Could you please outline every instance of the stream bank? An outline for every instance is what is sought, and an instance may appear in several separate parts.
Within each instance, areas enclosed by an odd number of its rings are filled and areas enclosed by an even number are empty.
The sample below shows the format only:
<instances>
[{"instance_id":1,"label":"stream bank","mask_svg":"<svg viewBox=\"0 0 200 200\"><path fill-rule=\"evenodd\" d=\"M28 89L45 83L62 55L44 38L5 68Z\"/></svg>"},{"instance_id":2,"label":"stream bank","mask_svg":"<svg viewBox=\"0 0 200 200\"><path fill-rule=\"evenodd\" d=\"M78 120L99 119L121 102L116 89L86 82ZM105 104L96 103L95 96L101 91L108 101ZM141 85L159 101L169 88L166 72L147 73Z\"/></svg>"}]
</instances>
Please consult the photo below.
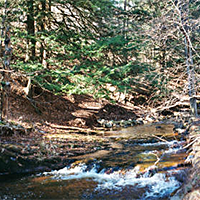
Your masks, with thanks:
<instances>
[{"instance_id":1,"label":"stream bank","mask_svg":"<svg viewBox=\"0 0 200 200\"><path fill-rule=\"evenodd\" d=\"M170 195L179 188L185 180L188 168L184 163L187 153L181 148L187 144L182 136L174 131L174 125L170 123L166 124L160 122L159 124L148 124L125 128L121 128L117 130L106 130L103 136L101 131L96 135L81 135L76 134L80 146L80 141L88 145L88 141L83 141L84 138L91 139L90 144L99 144L93 140L103 143L99 146L106 148L103 150L96 147L94 153L74 154L75 156L69 154L78 147L68 149L68 152L59 152L68 155L69 160L73 163L58 167L57 170L44 169L45 173L38 173L18 178L12 178L13 176L1 176L0 198L5 199L10 199L14 198L21 199L27 198L32 199L62 199L66 197L69 199L108 199L112 198L117 199L156 199L168 200ZM45 138L48 139L55 145L54 140L62 142L67 141L73 141L69 134L56 133L58 134L45 134ZM46 162L40 162L41 166L47 164ZM36 152L33 158L38 159ZM64 148L59 150L67 150L66 145ZM51 148L52 156L55 152ZM1 180L5 177L8 179ZM16 183L18 186L16 189Z\"/></svg>"},{"instance_id":2,"label":"stream bank","mask_svg":"<svg viewBox=\"0 0 200 200\"><path fill-rule=\"evenodd\" d=\"M194 125L187 129L190 122L189 115L184 121L181 113L166 116L162 115L148 115L148 111L143 108L127 108L122 105L111 105L107 102L100 103L89 96L57 97L46 94L40 97L42 102L36 106L43 112L39 116L27 100L17 96L11 96L10 107L9 123L22 124L17 131L1 133L0 144L0 174L12 174L33 173L60 169L76 161L81 157L100 152L104 154L111 151L115 150L120 147L108 137L104 137L105 130L115 131L119 128L136 127L142 124L155 123L158 131L161 127L161 123L173 123L175 136L180 135L184 137L188 131L191 133L191 139L195 139L191 132L198 133L198 125L194 129ZM197 169L192 171L193 176L188 183L183 186L181 196L183 199L183 194L188 194L184 197L187 199L193 190L196 195L198 186L195 181L198 177L198 153L193 150L195 156L191 157L190 162ZM46 104L47 99L52 101ZM22 127L25 127L24 132ZM198 139L195 144L198 144Z\"/></svg>"},{"instance_id":3,"label":"stream bank","mask_svg":"<svg viewBox=\"0 0 200 200\"><path fill-rule=\"evenodd\" d=\"M177 200L181 199L186 200L199 200L200 198L200 119L196 119L189 127L189 133L187 141L189 150L188 149L189 154L186 160L187 163L191 163L191 167L192 166L189 171L187 180L183 185L177 192L172 199L173 200Z\"/></svg>"},{"instance_id":4,"label":"stream bank","mask_svg":"<svg viewBox=\"0 0 200 200\"><path fill-rule=\"evenodd\" d=\"M86 155L84 154L94 153L100 150L111 150L114 148L112 142L107 138L103 137L105 130L114 130L123 127L128 127L157 122L159 128L159 117L161 122L163 122L172 116L160 116L156 114L151 115L150 108L146 108L132 105L132 107L122 104L111 104L106 100L98 100L88 95L77 95L63 96L55 95L44 90L35 100L35 108L27 98L17 92L11 93L9 97L8 124L15 124L24 127L25 131L15 131L11 126L11 132L8 131L1 134L0 143L0 173L23 173L48 170L61 168L67 164L71 163L72 157ZM173 121L177 129L183 130L184 122L177 122L175 114ZM36 106L40 113L35 111Z\"/></svg>"},{"instance_id":5,"label":"stream bank","mask_svg":"<svg viewBox=\"0 0 200 200\"><path fill-rule=\"evenodd\" d=\"M153 127L149 126L147 129L142 129L142 133L138 125L123 128L125 123L126 124L130 123L130 120L126 121L122 119L121 128L108 128L88 129L74 127L74 129L68 129L70 128L65 126L51 125L41 125L42 127L37 126L37 129L29 128L24 129L15 125L3 125L0 127L11 127L10 132L8 131L1 135L0 150L1 153L0 158L0 174L27 173L31 173L43 171L50 171L55 169L59 169L74 162L77 158L100 151L105 152L115 150L118 146L117 139L109 138L109 133L121 134L120 138L127 138L124 143L129 143L128 135L129 129L134 130L134 137L137 138L139 134L143 135L141 142L153 142L159 139L160 136L154 136L149 139L149 134L145 135L144 132L153 132L158 133L164 131L162 127L163 122L156 123ZM174 132L174 127L180 131L185 129L179 129L184 125L181 123L168 122L171 126L171 132ZM181 134L174 133L176 137ZM142 123L140 118L138 123Z\"/></svg>"}]
</instances>

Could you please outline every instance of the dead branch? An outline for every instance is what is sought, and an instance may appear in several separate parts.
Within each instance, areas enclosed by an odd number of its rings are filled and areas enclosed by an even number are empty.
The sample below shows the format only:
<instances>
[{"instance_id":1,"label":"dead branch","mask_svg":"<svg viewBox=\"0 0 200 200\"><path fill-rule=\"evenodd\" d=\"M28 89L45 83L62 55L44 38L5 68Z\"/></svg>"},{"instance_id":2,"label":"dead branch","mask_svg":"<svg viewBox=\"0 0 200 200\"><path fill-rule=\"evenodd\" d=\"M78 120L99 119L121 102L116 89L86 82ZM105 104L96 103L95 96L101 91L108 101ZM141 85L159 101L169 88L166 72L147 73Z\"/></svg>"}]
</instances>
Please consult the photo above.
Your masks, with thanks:
<instances>
[{"instance_id":1,"label":"dead branch","mask_svg":"<svg viewBox=\"0 0 200 200\"><path fill-rule=\"evenodd\" d=\"M152 136L164 142L168 142L168 141L164 139L153 134Z\"/></svg>"},{"instance_id":2,"label":"dead branch","mask_svg":"<svg viewBox=\"0 0 200 200\"><path fill-rule=\"evenodd\" d=\"M191 142L182 148L182 149L186 149L192 145L198 140L200 139L200 136L196 138Z\"/></svg>"}]
</instances>

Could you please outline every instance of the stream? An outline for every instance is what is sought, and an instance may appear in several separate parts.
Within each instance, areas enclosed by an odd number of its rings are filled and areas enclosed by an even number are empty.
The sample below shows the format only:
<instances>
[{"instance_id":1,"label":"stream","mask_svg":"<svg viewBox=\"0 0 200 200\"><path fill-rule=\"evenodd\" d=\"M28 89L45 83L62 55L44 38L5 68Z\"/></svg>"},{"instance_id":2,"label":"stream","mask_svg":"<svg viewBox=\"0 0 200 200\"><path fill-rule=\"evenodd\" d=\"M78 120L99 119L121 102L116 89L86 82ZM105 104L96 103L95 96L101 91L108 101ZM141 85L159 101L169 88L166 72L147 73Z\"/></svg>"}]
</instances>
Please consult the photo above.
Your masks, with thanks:
<instances>
[{"instance_id":1,"label":"stream","mask_svg":"<svg viewBox=\"0 0 200 200\"><path fill-rule=\"evenodd\" d=\"M161 124L157 125L145 125L126 128L115 131L106 131L103 137L108 137L112 144L112 150L101 150L91 154L75 157L76 162L72 163L71 165L59 170L24 176L0 176L0 199L4 200L11 199L64 199L68 200L73 199L91 199L96 200L115 199L149 200L158 199L167 200L180 188L186 177L187 167L184 163L187 156L186 151L182 148L185 144L185 140L173 132L174 125L170 124Z\"/></svg>"}]
</instances>

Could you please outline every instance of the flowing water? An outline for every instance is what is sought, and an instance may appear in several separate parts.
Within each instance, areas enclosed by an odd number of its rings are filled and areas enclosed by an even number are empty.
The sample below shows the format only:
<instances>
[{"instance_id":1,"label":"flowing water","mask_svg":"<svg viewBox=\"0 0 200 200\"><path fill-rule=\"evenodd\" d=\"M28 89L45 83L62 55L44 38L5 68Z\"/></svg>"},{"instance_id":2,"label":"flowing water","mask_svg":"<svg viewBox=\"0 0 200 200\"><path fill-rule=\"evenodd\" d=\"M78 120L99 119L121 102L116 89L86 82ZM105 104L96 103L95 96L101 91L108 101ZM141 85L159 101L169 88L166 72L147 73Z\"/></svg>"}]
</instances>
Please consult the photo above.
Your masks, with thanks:
<instances>
[{"instance_id":1,"label":"flowing water","mask_svg":"<svg viewBox=\"0 0 200 200\"><path fill-rule=\"evenodd\" d=\"M108 137L112 143L112 150L108 151L103 150L93 154L76 157L77 162L60 170L22 177L1 177L0 190L0 199L89 199L131 199L135 200L140 199L148 200L159 199L170 199L171 195L179 188L184 180L186 167L183 164L187 154L181 149L185 142L173 133L173 125L144 125L105 133L104 137Z\"/></svg>"}]
</instances>

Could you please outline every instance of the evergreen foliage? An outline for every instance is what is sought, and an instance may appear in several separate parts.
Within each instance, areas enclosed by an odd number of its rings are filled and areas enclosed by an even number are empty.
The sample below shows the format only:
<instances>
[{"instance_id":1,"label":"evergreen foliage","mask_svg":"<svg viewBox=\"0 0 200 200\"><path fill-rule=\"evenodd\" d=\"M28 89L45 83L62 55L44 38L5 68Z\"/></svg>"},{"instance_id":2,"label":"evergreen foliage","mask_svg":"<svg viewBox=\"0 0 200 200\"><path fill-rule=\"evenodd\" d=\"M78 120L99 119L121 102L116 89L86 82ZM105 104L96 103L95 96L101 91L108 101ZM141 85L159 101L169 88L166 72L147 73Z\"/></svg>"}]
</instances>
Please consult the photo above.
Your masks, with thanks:
<instances>
[{"instance_id":1,"label":"evergreen foliage","mask_svg":"<svg viewBox=\"0 0 200 200\"><path fill-rule=\"evenodd\" d=\"M175 89L179 90L179 87L175 88L171 87L172 81L180 76L185 77L185 65L183 33L179 24L179 14L176 10L175 6L177 1L147 1L125 0L121 1L113 0L89 0L85 1L81 0L32 0L26 1L22 0L18 0L14 3L9 0L9 9L6 20L12 25L12 41L13 51L12 68L31 76L33 83L38 85L57 94L67 93L68 94L82 94L89 93L97 97L104 97L111 100L117 100L116 95L124 94L124 101L127 95L132 96L146 94L146 99L164 98L168 97ZM193 46L196 50L194 57L194 64L198 67L199 31L199 23L195 20L199 19L199 5L198 1L193 1L190 5L191 30ZM1 0L1 8L5 2ZM1 9L1 16L3 16L3 9Z\"/></svg>"}]
</instances>

